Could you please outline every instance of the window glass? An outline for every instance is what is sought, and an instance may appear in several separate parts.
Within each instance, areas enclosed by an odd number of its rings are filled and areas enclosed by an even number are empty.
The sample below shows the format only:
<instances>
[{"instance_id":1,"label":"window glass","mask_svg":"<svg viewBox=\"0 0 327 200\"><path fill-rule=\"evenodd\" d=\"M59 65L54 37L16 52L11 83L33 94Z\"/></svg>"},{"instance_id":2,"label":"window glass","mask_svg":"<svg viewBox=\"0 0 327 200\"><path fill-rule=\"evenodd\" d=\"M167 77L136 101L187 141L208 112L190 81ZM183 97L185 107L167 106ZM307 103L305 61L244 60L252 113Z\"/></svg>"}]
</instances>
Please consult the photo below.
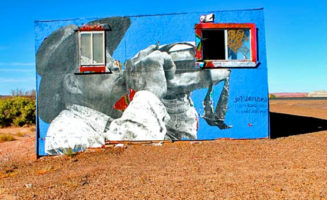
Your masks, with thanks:
<instances>
[{"instance_id":1,"label":"window glass","mask_svg":"<svg viewBox=\"0 0 327 200\"><path fill-rule=\"evenodd\" d=\"M84 33L80 35L80 40L81 47L80 45L81 50L80 53L81 51L80 63L85 65L90 64L92 64L91 48L90 43L91 45L91 34L88 33Z\"/></svg>"},{"instance_id":2,"label":"window glass","mask_svg":"<svg viewBox=\"0 0 327 200\"><path fill-rule=\"evenodd\" d=\"M227 36L228 56L228 60L250 60L251 58L251 53L250 48L251 50L250 43L250 30L248 29L231 29L227 31Z\"/></svg>"},{"instance_id":3,"label":"window glass","mask_svg":"<svg viewBox=\"0 0 327 200\"><path fill-rule=\"evenodd\" d=\"M225 60L225 35L224 30L203 30L202 33L202 40L203 50L202 48L203 58L205 60Z\"/></svg>"},{"instance_id":4,"label":"window glass","mask_svg":"<svg viewBox=\"0 0 327 200\"><path fill-rule=\"evenodd\" d=\"M93 33L93 58L94 64L100 63L104 63L104 59L103 44L104 46L103 37L103 33Z\"/></svg>"}]
</instances>

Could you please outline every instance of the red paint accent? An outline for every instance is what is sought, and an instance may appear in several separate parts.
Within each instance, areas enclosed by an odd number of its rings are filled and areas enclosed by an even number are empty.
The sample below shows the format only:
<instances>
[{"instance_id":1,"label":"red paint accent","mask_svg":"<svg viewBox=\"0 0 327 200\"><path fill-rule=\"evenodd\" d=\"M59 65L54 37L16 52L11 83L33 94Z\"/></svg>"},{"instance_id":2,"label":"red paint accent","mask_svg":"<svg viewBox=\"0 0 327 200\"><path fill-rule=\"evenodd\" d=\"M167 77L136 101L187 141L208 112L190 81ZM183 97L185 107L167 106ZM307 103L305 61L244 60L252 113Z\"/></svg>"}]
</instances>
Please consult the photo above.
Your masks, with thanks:
<instances>
[{"instance_id":1,"label":"red paint accent","mask_svg":"<svg viewBox=\"0 0 327 200\"><path fill-rule=\"evenodd\" d=\"M202 32L201 29L195 29L195 33L201 37L202 36Z\"/></svg>"},{"instance_id":2,"label":"red paint accent","mask_svg":"<svg viewBox=\"0 0 327 200\"><path fill-rule=\"evenodd\" d=\"M114 107L114 109L122 111L124 111L128 106L133 99L136 92L134 89L129 89L129 93L128 93L120 98L115 104Z\"/></svg>"},{"instance_id":3,"label":"red paint accent","mask_svg":"<svg viewBox=\"0 0 327 200\"><path fill-rule=\"evenodd\" d=\"M198 60L202 59L202 44L200 43L201 48L199 49L197 48L199 44L196 44L196 59ZM195 29L196 37L199 37L201 40L202 36L202 30L200 29Z\"/></svg>"},{"instance_id":4,"label":"red paint accent","mask_svg":"<svg viewBox=\"0 0 327 200\"><path fill-rule=\"evenodd\" d=\"M122 97L115 103L114 108L114 109L118 110L123 111L127 108L128 104L126 102L124 97L126 96L124 96Z\"/></svg>"},{"instance_id":5,"label":"red paint accent","mask_svg":"<svg viewBox=\"0 0 327 200\"><path fill-rule=\"evenodd\" d=\"M257 61L257 47L256 28L254 24L254 28L251 28L251 51L252 61L255 62Z\"/></svg>"},{"instance_id":6,"label":"red paint accent","mask_svg":"<svg viewBox=\"0 0 327 200\"><path fill-rule=\"evenodd\" d=\"M196 58L197 60L201 60L202 58L202 53L201 48L200 50L196 50Z\"/></svg>"},{"instance_id":7,"label":"red paint accent","mask_svg":"<svg viewBox=\"0 0 327 200\"><path fill-rule=\"evenodd\" d=\"M215 67L212 61L207 61L204 63L206 63L204 67L205 68L214 68Z\"/></svg>"},{"instance_id":8,"label":"red paint accent","mask_svg":"<svg viewBox=\"0 0 327 200\"><path fill-rule=\"evenodd\" d=\"M254 23L200 23L202 24L197 24L195 25L195 29L218 29L235 28L247 28L251 29L256 28Z\"/></svg>"},{"instance_id":9,"label":"red paint accent","mask_svg":"<svg viewBox=\"0 0 327 200\"><path fill-rule=\"evenodd\" d=\"M101 31L106 29L101 25L83 25L83 26L78 28L79 31Z\"/></svg>"},{"instance_id":10,"label":"red paint accent","mask_svg":"<svg viewBox=\"0 0 327 200\"><path fill-rule=\"evenodd\" d=\"M133 89L129 89L129 97L130 103L132 101L135 95L136 91Z\"/></svg>"},{"instance_id":11,"label":"red paint accent","mask_svg":"<svg viewBox=\"0 0 327 200\"><path fill-rule=\"evenodd\" d=\"M80 66L79 71L82 72L104 72L106 71L106 67L104 66Z\"/></svg>"},{"instance_id":12,"label":"red paint accent","mask_svg":"<svg viewBox=\"0 0 327 200\"><path fill-rule=\"evenodd\" d=\"M200 23L195 25L195 31L196 35L198 35L202 37L202 30L205 29L225 29L246 28L250 29L251 41L251 60L252 62L256 62L257 60L257 42L256 25L253 23ZM196 52L196 58L197 60L201 60L203 59L202 54L202 49L197 49Z\"/></svg>"}]
</instances>

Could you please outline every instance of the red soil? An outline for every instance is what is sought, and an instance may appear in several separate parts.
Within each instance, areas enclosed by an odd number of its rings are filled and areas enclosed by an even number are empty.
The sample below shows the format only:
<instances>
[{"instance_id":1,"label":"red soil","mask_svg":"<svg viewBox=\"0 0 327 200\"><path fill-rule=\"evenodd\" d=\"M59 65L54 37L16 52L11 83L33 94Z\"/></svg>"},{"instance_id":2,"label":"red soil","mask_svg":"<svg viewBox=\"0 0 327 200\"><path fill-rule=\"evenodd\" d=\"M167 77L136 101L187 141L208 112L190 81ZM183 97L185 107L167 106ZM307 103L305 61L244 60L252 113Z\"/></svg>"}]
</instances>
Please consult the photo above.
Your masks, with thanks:
<instances>
[{"instance_id":1,"label":"red soil","mask_svg":"<svg viewBox=\"0 0 327 200\"><path fill-rule=\"evenodd\" d=\"M29 137L17 137L16 141L0 143L0 198L7 199L327 199L327 130L275 139L251 140L225 140L197 143L181 143L165 144L161 146L143 146L131 145L126 148L112 148L93 150L73 156L47 157L37 160L33 159L34 145L34 136L30 128L23 129L1 129L1 132L29 131ZM271 110L275 112L314 117L323 119L327 119L327 101L299 101L273 100L271 104Z\"/></svg>"}]
</instances>

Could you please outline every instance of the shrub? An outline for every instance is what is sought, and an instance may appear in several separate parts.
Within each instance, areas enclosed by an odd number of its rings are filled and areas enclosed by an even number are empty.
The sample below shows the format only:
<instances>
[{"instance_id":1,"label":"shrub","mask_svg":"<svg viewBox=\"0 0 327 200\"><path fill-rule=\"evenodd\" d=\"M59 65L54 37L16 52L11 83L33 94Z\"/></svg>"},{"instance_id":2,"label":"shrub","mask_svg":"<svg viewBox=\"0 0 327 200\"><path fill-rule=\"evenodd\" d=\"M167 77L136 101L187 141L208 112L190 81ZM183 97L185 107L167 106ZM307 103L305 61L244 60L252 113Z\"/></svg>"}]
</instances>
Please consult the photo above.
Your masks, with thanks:
<instances>
[{"instance_id":1,"label":"shrub","mask_svg":"<svg viewBox=\"0 0 327 200\"><path fill-rule=\"evenodd\" d=\"M29 98L23 97L14 97L10 98L0 99L0 127L3 127L13 125L18 126L22 126L26 124L33 124L35 121L35 100Z\"/></svg>"},{"instance_id":2,"label":"shrub","mask_svg":"<svg viewBox=\"0 0 327 200\"><path fill-rule=\"evenodd\" d=\"M0 142L11 141L17 140L11 135L7 134L3 134L1 135L0 136Z\"/></svg>"},{"instance_id":3,"label":"shrub","mask_svg":"<svg viewBox=\"0 0 327 200\"><path fill-rule=\"evenodd\" d=\"M19 137L23 137L27 134L20 132L18 132L14 135Z\"/></svg>"}]
</instances>

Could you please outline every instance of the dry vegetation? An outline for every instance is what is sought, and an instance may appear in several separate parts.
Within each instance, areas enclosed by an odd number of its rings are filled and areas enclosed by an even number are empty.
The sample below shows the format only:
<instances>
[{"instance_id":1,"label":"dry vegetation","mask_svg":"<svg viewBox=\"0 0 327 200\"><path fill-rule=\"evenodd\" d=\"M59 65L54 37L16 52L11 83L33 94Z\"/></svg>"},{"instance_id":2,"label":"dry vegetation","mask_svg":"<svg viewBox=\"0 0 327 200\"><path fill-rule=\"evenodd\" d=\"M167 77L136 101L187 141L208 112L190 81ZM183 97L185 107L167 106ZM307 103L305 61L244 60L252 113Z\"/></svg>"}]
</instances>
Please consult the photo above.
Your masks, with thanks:
<instances>
[{"instance_id":1,"label":"dry vegetation","mask_svg":"<svg viewBox=\"0 0 327 200\"><path fill-rule=\"evenodd\" d=\"M18 140L0 143L0 199L49 199L327 199L327 128L315 132L274 139L252 140L221 140L198 143L181 143L165 144L161 146L129 146L125 148L112 148L91 150L87 152L71 156L45 157L36 161L33 159L34 145L34 137L30 128L0 130L13 135L18 132L25 133L24 137L15 136ZM275 112L295 114L306 116L311 116L327 120L327 101L276 101L271 101L271 110Z\"/></svg>"},{"instance_id":2,"label":"dry vegetation","mask_svg":"<svg viewBox=\"0 0 327 200\"><path fill-rule=\"evenodd\" d=\"M0 142L12 141L16 140L14 136L9 134L1 134L0 137Z\"/></svg>"}]
</instances>

